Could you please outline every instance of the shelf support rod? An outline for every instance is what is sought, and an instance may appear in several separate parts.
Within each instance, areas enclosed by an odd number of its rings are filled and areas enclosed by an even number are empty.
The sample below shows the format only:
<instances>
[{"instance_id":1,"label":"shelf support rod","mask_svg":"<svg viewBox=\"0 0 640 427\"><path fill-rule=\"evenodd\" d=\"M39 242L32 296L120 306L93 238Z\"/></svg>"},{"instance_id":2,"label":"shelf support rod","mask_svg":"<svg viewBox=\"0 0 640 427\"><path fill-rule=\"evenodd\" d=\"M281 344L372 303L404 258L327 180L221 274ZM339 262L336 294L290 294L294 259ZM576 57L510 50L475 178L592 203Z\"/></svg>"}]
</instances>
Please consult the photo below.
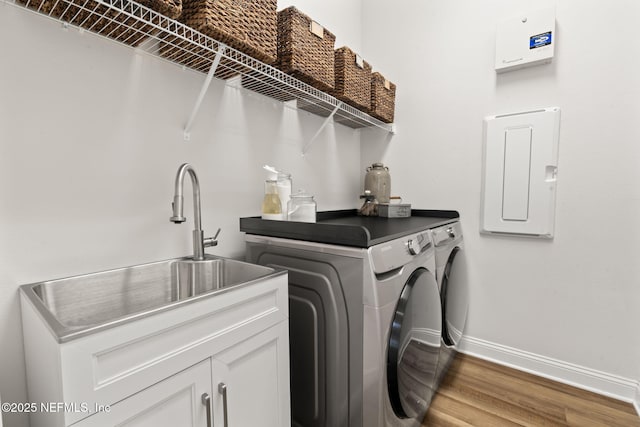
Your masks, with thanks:
<instances>
[{"instance_id":1,"label":"shelf support rod","mask_svg":"<svg viewBox=\"0 0 640 427\"><path fill-rule=\"evenodd\" d=\"M313 136L307 143L304 147L302 153L303 157L307 153L310 147L329 122L333 119L333 117L338 110L342 107L343 103L344 102L340 101L333 110L330 114L324 121L320 127Z\"/></svg>"},{"instance_id":2,"label":"shelf support rod","mask_svg":"<svg viewBox=\"0 0 640 427\"><path fill-rule=\"evenodd\" d=\"M196 102L185 127L184 132L184 140L189 142L190 138L190 131L196 116L200 108L201 104L213 78L216 70L226 49L226 45L220 43L219 48L213 61L210 69L204 83L198 96Z\"/></svg>"}]
</instances>

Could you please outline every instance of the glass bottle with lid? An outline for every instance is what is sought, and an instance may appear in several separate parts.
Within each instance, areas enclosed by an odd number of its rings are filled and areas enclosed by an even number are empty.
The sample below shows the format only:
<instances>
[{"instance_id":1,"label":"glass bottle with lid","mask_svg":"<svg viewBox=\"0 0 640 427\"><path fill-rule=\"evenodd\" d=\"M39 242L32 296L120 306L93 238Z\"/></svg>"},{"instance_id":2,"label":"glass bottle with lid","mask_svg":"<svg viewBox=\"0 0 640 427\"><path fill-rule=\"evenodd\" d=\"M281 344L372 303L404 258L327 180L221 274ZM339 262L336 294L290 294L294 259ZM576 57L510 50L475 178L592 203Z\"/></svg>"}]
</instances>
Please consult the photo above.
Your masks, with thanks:
<instances>
[{"instance_id":1,"label":"glass bottle with lid","mask_svg":"<svg viewBox=\"0 0 640 427\"><path fill-rule=\"evenodd\" d=\"M314 223L316 222L316 212L317 206L313 196L308 194L304 190L300 190L296 194L292 194L288 203L287 216L289 221L307 222Z\"/></svg>"}]
</instances>

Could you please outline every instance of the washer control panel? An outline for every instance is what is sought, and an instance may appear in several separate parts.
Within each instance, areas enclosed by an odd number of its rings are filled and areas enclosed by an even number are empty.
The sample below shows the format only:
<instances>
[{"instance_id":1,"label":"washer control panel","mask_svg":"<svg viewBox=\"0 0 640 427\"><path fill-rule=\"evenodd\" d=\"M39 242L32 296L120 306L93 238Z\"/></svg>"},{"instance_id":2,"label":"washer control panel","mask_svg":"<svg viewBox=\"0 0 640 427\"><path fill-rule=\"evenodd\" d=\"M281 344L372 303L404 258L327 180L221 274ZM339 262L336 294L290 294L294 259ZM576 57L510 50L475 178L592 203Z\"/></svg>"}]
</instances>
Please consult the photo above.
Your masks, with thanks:
<instances>
[{"instance_id":1,"label":"washer control panel","mask_svg":"<svg viewBox=\"0 0 640 427\"><path fill-rule=\"evenodd\" d=\"M453 244L462 240L462 230L460 222L456 222L443 226L437 229L433 230L433 241L435 246L437 247L449 244Z\"/></svg>"},{"instance_id":2,"label":"washer control panel","mask_svg":"<svg viewBox=\"0 0 640 427\"><path fill-rule=\"evenodd\" d=\"M418 243L417 239L409 239L407 243L408 250L411 255L417 255L421 252L421 248L419 243Z\"/></svg>"}]
</instances>

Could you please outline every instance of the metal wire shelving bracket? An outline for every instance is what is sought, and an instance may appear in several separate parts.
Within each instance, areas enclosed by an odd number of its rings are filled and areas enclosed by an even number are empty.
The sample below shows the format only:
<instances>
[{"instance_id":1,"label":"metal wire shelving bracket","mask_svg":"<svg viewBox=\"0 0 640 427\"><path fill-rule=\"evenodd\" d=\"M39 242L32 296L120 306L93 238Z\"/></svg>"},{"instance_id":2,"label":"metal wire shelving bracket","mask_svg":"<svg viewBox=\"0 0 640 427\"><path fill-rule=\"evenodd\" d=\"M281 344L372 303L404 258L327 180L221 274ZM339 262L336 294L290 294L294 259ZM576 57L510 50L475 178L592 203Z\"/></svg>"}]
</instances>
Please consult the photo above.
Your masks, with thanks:
<instances>
[{"instance_id":1,"label":"metal wire shelving bracket","mask_svg":"<svg viewBox=\"0 0 640 427\"><path fill-rule=\"evenodd\" d=\"M6 3L47 16L63 23L65 27L71 26L103 36L154 56L206 74L206 79L184 128L184 139L189 140L192 126L213 77L226 80L239 77L242 87L283 102L295 101L298 108L326 117L320 128L304 148L303 155L330 121L353 128L374 127L395 134L395 126L381 121L303 82L197 31L131 0L3 0Z\"/></svg>"},{"instance_id":2,"label":"metal wire shelving bracket","mask_svg":"<svg viewBox=\"0 0 640 427\"><path fill-rule=\"evenodd\" d=\"M318 136L330 121L332 120L336 113L342 105L342 103L339 103L326 118L323 123L317 131L313 136L307 143L303 149L302 153L303 157L307 153L311 146Z\"/></svg>"},{"instance_id":3,"label":"metal wire shelving bracket","mask_svg":"<svg viewBox=\"0 0 640 427\"><path fill-rule=\"evenodd\" d=\"M216 71L219 65L221 59L227 47L225 45L221 44L220 50L217 52L213 62L205 80L198 96L196 102L192 111L185 126L184 133L184 140L189 142L190 138L190 133L191 127L193 123L198 112L202 102Z\"/></svg>"}]
</instances>

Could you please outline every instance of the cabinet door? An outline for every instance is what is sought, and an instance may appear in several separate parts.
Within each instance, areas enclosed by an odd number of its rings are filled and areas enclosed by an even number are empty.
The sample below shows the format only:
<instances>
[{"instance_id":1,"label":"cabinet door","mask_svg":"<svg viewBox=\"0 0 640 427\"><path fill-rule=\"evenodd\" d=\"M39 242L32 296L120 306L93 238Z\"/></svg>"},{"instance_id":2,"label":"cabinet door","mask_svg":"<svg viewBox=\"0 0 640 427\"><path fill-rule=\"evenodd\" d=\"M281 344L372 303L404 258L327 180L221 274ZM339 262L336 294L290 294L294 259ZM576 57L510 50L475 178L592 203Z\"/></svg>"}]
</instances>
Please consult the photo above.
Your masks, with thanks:
<instances>
[{"instance_id":1,"label":"cabinet door","mask_svg":"<svg viewBox=\"0 0 640 427\"><path fill-rule=\"evenodd\" d=\"M124 400L113 405L106 410L89 417L75 425L79 427L103 427L107 426L130 427L207 427L207 409L203 402L202 395L206 393L211 397L211 360L207 359L144 390Z\"/></svg>"},{"instance_id":2,"label":"cabinet door","mask_svg":"<svg viewBox=\"0 0 640 427\"><path fill-rule=\"evenodd\" d=\"M290 416L288 326L286 321L267 329L263 332L237 344L214 356L212 361L213 385L216 396L214 400L214 426L243 427L253 426L268 427L287 427L291 425Z\"/></svg>"}]
</instances>

